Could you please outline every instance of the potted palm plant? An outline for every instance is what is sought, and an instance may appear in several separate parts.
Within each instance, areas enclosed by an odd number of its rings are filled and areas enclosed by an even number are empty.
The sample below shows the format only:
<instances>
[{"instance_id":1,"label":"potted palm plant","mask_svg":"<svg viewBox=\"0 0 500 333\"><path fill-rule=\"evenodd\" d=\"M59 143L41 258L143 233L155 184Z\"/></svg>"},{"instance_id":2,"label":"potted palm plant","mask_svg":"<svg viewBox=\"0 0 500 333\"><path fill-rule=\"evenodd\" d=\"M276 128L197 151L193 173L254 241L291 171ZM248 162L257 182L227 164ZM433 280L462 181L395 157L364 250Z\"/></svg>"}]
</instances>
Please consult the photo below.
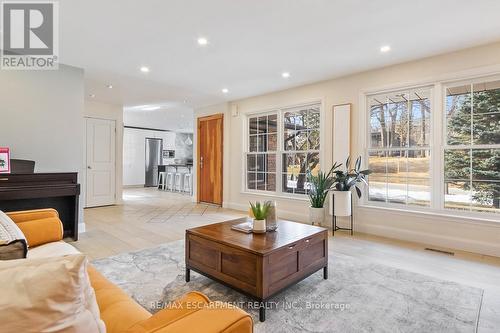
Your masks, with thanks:
<instances>
[{"instance_id":1,"label":"potted palm plant","mask_svg":"<svg viewBox=\"0 0 500 333\"><path fill-rule=\"evenodd\" d=\"M315 176L310 171L307 173L307 177L310 187L308 194L310 202L309 213L309 222L314 225L315 224L321 225L324 221L324 204L329 191L331 190L335 182L334 170L342 165L335 163L329 171L330 172L326 173L320 170Z\"/></svg>"},{"instance_id":2,"label":"potted palm plant","mask_svg":"<svg viewBox=\"0 0 500 333\"><path fill-rule=\"evenodd\" d=\"M271 207L271 202L267 201L263 203L257 201L255 204L251 202L250 203L251 209L254 217L253 226L253 232L256 233L265 233L266 231L266 219Z\"/></svg>"},{"instance_id":3,"label":"potted palm plant","mask_svg":"<svg viewBox=\"0 0 500 333\"><path fill-rule=\"evenodd\" d=\"M361 155L356 160L352 169L351 166L351 160L349 156L345 163L345 170L338 170L334 171L335 175L334 180L335 184L334 203L334 210L333 214L337 216L350 216L352 213L351 209L352 195L351 189L355 188L358 197L361 198L362 193L358 185L359 183L363 183L367 184L366 178L371 172L369 169L361 170Z\"/></svg>"}]
</instances>

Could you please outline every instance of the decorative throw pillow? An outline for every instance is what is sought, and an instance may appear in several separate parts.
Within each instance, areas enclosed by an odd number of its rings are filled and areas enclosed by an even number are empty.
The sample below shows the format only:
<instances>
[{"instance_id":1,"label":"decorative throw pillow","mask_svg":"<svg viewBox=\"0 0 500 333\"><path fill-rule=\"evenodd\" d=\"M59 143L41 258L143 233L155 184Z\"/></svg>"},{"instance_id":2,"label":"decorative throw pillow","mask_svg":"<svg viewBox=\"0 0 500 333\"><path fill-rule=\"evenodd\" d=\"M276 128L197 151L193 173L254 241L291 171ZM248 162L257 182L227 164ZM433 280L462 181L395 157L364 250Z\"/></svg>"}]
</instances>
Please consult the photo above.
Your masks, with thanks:
<instances>
[{"instance_id":1,"label":"decorative throw pillow","mask_svg":"<svg viewBox=\"0 0 500 333\"><path fill-rule=\"evenodd\" d=\"M3 212L0 210L0 260L8 260L26 258L27 252L27 242L25 236L13 220Z\"/></svg>"},{"instance_id":2,"label":"decorative throw pillow","mask_svg":"<svg viewBox=\"0 0 500 333\"><path fill-rule=\"evenodd\" d=\"M87 271L87 258L81 254L47 258L0 261L0 284L2 290L0 300L0 331L16 333L47 332L70 333L105 333L106 329L101 319L93 288L90 283Z\"/></svg>"}]
</instances>

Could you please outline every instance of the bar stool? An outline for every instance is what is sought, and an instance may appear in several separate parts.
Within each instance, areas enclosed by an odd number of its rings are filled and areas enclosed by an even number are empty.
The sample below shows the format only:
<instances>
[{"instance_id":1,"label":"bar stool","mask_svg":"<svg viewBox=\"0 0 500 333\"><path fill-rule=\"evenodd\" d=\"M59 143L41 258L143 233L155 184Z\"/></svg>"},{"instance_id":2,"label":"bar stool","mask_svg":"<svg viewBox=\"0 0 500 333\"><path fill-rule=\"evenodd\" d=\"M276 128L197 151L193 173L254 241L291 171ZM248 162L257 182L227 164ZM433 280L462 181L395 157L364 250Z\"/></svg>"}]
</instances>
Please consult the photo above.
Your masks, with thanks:
<instances>
[{"instance_id":1,"label":"bar stool","mask_svg":"<svg viewBox=\"0 0 500 333\"><path fill-rule=\"evenodd\" d=\"M178 192L181 192L182 188L182 186L183 174L181 173L176 172L175 175L174 185L174 189L172 189Z\"/></svg>"},{"instance_id":2,"label":"bar stool","mask_svg":"<svg viewBox=\"0 0 500 333\"><path fill-rule=\"evenodd\" d=\"M191 193L191 189L192 187L191 183L192 175L191 173L185 173L184 176L184 184L183 188L184 192Z\"/></svg>"},{"instance_id":3,"label":"bar stool","mask_svg":"<svg viewBox=\"0 0 500 333\"><path fill-rule=\"evenodd\" d=\"M167 172L166 181L166 189L172 191L173 191L174 187L174 173L172 172Z\"/></svg>"},{"instance_id":4,"label":"bar stool","mask_svg":"<svg viewBox=\"0 0 500 333\"><path fill-rule=\"evenodd\" d=\"M158 188L165 190L166 188L167 183L166 180L167 176L167 172L159 172L158 183Z\"/></svg>"}]
</instances>

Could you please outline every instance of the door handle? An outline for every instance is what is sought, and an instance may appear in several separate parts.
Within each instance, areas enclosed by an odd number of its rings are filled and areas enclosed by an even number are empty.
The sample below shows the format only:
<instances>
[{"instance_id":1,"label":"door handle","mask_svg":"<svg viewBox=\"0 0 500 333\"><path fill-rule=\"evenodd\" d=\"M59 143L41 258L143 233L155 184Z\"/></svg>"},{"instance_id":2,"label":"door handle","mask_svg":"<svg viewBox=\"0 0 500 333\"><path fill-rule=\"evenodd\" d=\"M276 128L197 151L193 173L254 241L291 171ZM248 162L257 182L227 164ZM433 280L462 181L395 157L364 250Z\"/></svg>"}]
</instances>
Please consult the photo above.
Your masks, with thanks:
<instances>
[{"instance_id":1,"label":"door handle","mask_svg":"<svg viewBox=\"0 0 500 333\"><path fill-rule=\"evenodd\" d=\"M201 155L200 160L199 164L200 162L200 167L202 170L203 166L203 158Z\"/></svg>"},{"instance_id":2,"label":"door handle","mask_svg":"<svg viewBox=\"0 0 500 333\"><path fill-rule=\"evenodd\" d=\"M92 169L92 167L91 166L87 166L87 169Z\"/></svg>"}]
</instances>

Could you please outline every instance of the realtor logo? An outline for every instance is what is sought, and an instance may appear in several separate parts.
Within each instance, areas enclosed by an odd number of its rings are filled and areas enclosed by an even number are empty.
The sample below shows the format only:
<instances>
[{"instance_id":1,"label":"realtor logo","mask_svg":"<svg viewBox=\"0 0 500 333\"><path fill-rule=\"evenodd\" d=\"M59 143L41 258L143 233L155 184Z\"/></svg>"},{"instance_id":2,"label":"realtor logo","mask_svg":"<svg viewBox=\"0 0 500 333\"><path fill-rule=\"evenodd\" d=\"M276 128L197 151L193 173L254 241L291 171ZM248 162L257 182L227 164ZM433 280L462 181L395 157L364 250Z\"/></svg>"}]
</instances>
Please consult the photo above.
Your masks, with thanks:
<instances>
[{"instance_id":1,"label":"realtor logo","mask_svg":"<svg viewBox=\"0 0 500 333\"><path fill-rule=\"evenodd\" d=\"M1 69L6 69L27 70L34 69L38 70L45 69L53 70L58 68L58 3L50 1L33 1L29 2L15 1L4 1L1 5L2 34L1 39Z\"/></svg>"}]
</instances>

